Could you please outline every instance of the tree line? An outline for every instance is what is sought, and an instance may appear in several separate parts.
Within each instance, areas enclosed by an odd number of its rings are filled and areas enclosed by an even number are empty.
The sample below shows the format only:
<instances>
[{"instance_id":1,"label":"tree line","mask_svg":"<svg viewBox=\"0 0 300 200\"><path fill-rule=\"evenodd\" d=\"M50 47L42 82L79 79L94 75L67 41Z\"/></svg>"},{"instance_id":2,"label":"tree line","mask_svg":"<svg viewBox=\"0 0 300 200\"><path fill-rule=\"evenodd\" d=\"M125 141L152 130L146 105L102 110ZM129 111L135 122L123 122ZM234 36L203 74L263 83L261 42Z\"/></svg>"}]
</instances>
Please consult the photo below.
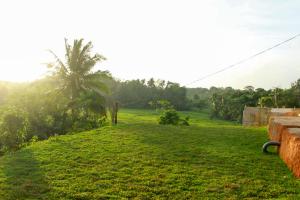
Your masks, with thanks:
<instances>
[{"instance_id":1,"label":"tree line","mask_svg":"<svg viewBox=\"0 0 300 200\"><path fill-rule=\"evenodd\" d=\"M210 89L202 88L196 88L188 89L188 98L192 101L191 105L191 109L205 109L209 110L210 116L213 118L219 118L227 120L242 122L242 114L245 106L260 107L289 108L300 107L300 79L299 79L290 85L292 87L285 89L279 88L275 88L267 90L260 88L256 88L256 89L252 86L247 86L243 89L234 89L231 87L222 88L212 87Z\"/></svg>"},{"instance_id":2,"label":"tree line","mask_svg":"<svg viewBox=\"0 0 300 200\"><path fill-rule=\"evenodd\" d=\"M161 80L155 80L152 78L147 81L144 79L131 80L122 82L121 81L117 81L114 83L118 86L113 90L114 97L119 103L120 101L121 106L129 108L142 108L147 109L155 107L155 103L161 100L167 100L173 105L175 109L180 110L184 110L188 109L187 99L186 92L187 92L186 88L182 87L177 83Z\"/></svg>"},{"instance_id":3,"label":"tree line","mask_svg":"<svg viewBox=\"0 0 300 200\"><path fill-rule=\"evenodd\" d=\"M291 108L300 107L300 79L291 84L291 87L286 89L276 88L266 90L262 88L255 88L252 86L247 86L242 89L235 89L231 87L222 88L224 87L198 88L185 88L176 83L168 82L161 80L155 80L152 78L147 81L145 80L134 80L122 82L118 82L118 86L115 92L115 98L120 102L123 107L134 108L151 108L155 107L155 102L162 100L167 100L178 110L189 110L205 112L209 113L211 118L216 118L241 122L242 120L242 114L245 106L260 107Z\"/></svg>"}]
</instances>

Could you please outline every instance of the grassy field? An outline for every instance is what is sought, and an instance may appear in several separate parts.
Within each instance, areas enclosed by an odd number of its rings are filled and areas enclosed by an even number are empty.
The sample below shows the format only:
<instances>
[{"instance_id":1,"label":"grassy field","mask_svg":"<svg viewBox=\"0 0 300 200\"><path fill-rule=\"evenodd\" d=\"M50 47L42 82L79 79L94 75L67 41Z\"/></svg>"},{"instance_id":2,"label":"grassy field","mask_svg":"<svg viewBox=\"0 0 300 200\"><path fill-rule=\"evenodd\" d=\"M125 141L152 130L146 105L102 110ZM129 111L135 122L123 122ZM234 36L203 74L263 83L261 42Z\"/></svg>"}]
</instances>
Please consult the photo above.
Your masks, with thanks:
<instances>
[{"instance_id":1,"label":"grassy field","mask_svg":"<svg viewBox=\"0 0 300 200\"><path fill-rule=\"evenodd\" d=\"M208 120L207 115L199 113L180 113L191 117L191 126L187 127L163 126L157 124L158 115L154 111L122 110L120 114L120 124L113 127L109 126L96 130L63 136L53 137L48 140L34 143L16 152L7 154L0 158L0 199L123 199L131 198L142 199L239 199L245 198L252 199L300 199L300 182L295 179L285 165L275 153L266 155L261 153L261 146L267 139L266 128L244 128L239 125L229 122Z\"/></svg>"}]
</instances>

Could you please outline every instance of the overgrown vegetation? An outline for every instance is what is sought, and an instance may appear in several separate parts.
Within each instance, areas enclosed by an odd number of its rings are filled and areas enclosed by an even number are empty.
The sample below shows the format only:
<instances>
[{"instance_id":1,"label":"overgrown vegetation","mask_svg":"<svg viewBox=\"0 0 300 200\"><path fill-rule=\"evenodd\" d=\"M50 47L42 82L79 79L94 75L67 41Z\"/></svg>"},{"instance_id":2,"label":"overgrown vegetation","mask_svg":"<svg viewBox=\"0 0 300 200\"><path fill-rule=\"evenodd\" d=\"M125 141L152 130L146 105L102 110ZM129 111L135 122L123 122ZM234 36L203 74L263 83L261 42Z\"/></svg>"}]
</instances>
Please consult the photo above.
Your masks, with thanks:
<instances>
[{"instance_id":1,"label":"overgrown vegetation","mask_svg":"<svg viewBox=\"0 0 300 200\"><path fill-rule=\"evenodd\" d=\"M294 83L292 83L290 89L284 89L276 88L268 90L261 88L254 89L256 88L249 86L246 87L242 90L238 89L234 89L230 87L224 88L220 88L212 87L209 89L202 88L198 88L188 89L187 92L188 98L191 99L191 108L198 110L209 109L212 118L218 118L235 121L241 122L242 118L242 112L245 106L274 107L290 107L288 108L300 107L300 79Z\"/></svg>"},{"instance_id":2,"label":"overgrown vegetation","mask_svg":"<svg viewBox=\"0 0 300 200\"><path fill-rule=\"evenodd\" d=\"M61 60L52 52L57 61L47 64L52 73L46 78L23 85L2 82L0 86L0 104L1 108L0 135L0 150L17 149L25 143L29 141L34 137L40 139L45 139L56 134L64 134L68 132L75 131L86 130L101 127L105 121L107 110L110 106L112 101L109 94L109 88L104 82L113 78L109 73L101 71L93 71L93 67L99 62L105 59L102 55L91 53L92 47L91 41L84 45L82 40L74 40L72 46L65 40L65 60Z\"/></svg>"}]
</instances>

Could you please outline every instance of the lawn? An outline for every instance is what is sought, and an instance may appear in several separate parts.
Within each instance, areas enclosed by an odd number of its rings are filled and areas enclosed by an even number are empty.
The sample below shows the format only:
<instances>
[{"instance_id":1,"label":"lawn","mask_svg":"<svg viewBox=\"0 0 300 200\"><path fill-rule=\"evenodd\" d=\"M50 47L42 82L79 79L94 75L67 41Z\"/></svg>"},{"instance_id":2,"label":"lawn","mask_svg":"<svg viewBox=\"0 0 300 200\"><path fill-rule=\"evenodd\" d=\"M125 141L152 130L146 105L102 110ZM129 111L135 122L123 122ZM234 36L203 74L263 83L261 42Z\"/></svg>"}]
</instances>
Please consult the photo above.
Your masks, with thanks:
<instances>
[{"instance_id":1,"label":"lawn","mask_svg":"<svg viewBox=\"0 0 300 200\"><path fill-rule=\"evenodd\" d=\"M300 199L300 182L295 179L285 165L275 153L266 155L260 152L262 144L267 141L266 128L245 128L237 124L218 120L210 120L205 113L182 112L182 116L189 115L191 119L191 126L187 127L163 126L157 123L158 114L154 111L136 110L121 110L119 117L120 123L116 126L108 126L100 129L79 133L53 137L48 140L34 143L16 152L6 154L0 158L0 199L123 199L131 198L142 199L223 199Z\"/></svg>"}]
</instances>

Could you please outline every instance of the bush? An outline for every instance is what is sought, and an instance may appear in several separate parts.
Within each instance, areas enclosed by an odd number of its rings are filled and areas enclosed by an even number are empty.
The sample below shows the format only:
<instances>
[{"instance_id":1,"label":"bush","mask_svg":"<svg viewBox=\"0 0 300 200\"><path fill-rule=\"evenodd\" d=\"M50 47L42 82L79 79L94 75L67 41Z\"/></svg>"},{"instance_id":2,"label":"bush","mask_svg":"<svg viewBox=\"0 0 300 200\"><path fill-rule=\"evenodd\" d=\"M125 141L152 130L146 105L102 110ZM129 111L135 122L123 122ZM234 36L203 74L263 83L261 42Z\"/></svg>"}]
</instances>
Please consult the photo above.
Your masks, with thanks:
<instances>
[{"instance_id":1,"label":"bush","mask_svg":"<svg viewBox=\"0 0 300 200\"><path fill-rule=\"evenodd\" d=\"M169 109L164 111L162 116L160 116L159 123L160 124L166 125L167 124L178 125L180 118L176 110L172 109Z\"/></svg>"},{"instance_id":2,"label":"bush","mask_svg":"<svg viewBox=\"0 0 300 200\"><path fill-rule=\"evenodd\" d=\"M0 132L0 146L2 150L6 150L11 149L15 150L19 148L25 141L27 135L28 125L28 121L27 116L25 112L14 107L10 107L5 110L1 117Z\"/></svg>"},{"instance_id":3,"label":"bush","mask_svg":"<svg viewBox=\"0 0 300 200\"><path fill-rule=\"evenodd\" d=\"M159 120L159 124L165 125L169 124L174 125L184 125L188 126L190 124L188 123L189 117L184 118L186 119L181 119L176 110L174 109L168 109L163 112L164 113L160 116Z\"/></svg>"}]
</instances>

